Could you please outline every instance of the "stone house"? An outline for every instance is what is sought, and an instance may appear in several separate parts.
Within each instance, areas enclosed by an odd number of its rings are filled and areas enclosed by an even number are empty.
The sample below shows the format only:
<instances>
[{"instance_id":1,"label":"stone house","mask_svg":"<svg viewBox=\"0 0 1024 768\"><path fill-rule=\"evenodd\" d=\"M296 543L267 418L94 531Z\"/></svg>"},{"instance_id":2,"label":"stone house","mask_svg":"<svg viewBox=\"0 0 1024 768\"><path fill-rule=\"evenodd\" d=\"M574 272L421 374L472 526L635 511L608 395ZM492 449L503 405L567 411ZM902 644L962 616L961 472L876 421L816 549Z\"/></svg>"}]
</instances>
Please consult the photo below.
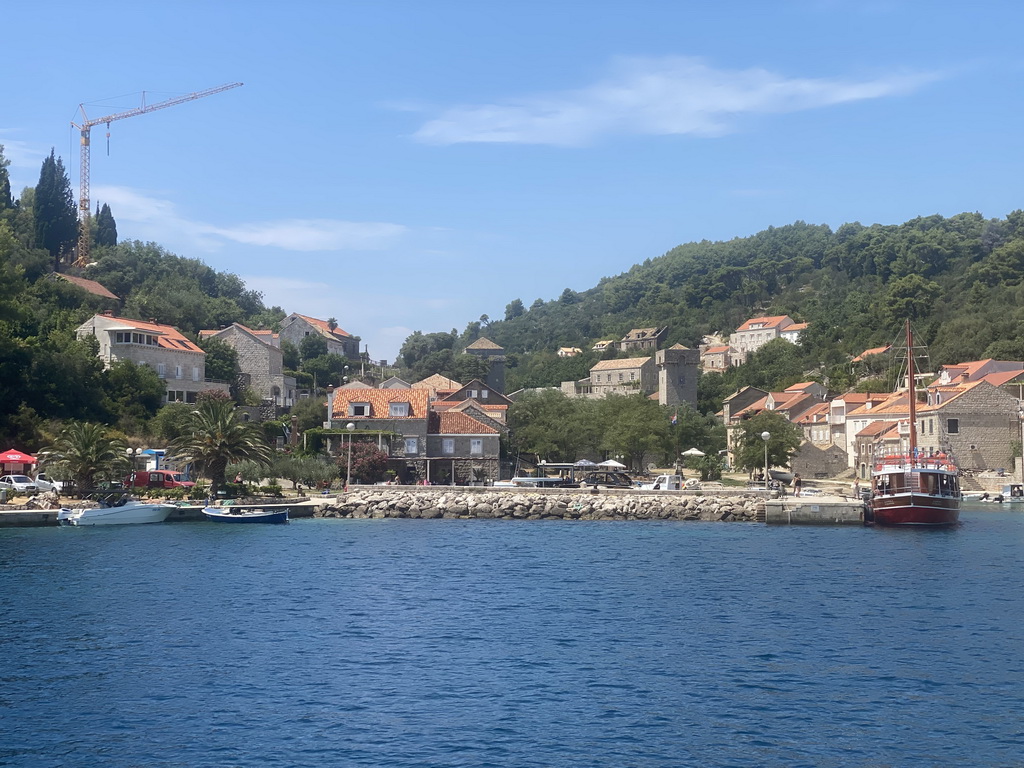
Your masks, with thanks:
<instances>
[{"instance_id":1,"label":"stone house","mask_svg":"<svg viewBox=\"0 0 1024 768\"><path fill-rule=\"evenodd\" d=\"M600 361L590 369L590 397L605 397L609 394L621 394L625 395L641 393L647 395L657 391L657 367L652 357L604 360Z\"/></svg>"},{"instance_id":2,"label":"stone house","mask_svg":"<svg viewBox=\"0 0 1024 768\"><path fill-rule=\"evenodd\" d=\"M558 357L563 358L574 357L582 353L581 348L571 347L560 347L556 353Z\"/></svg>"},{"instance_id":3,"label":"stone house","mask_svg":"<svg viewBox=\"0 0 1024 768\"><path fill-rule=\"evenodd\" d=\"M630 352L640 350L656 350L664 340L667 335L668 329L666 326L661 328L645 328L633 329L622 338L619 343L620 349L625 352Z\"/></svg>"},{"instance_id":4,"label":"stone house","mask_svg":"<svg viewBox=\"0 0 1024 768\"><path fill-rule=\"evenodd\" d=\"M338 327L331 328L327 321L302 315L294 312L281 322L280 338L288 341L298 348L304 338L313 335L319 335L326 341L328 354L335 354L345 357L350 360L357 360L360 355L359 345L360 339Z\"/></svg>"},{"instance_id":5,"label":"stone house","mask_svg":"<svg viewBox=\"0 0 1024 768\"><path fill-rule=\"evenodd\" d=\"M372 441L389 456L389 467L401 482L410 483L426 480L456 484L498 480L501 428L477 419L458 407L464 402L468 408L472 401L453 401L450 408L439 412L431 409L430 392L426 389L385 389L363 388L330 390L327 429L335 433L328 437L328 452L339 450L346 440Z\"/></svg>"},{"instance_id":6,"label":"stone house","mask_svg":"<svg viewBox=\"0 0 1024 768\"><path fill-rule=\"evenodd\" d=\"M297 400L295 377L286 377L283 372L283 356L278 335L268 330L252 330L238 322L220 330L201 330L200 339L218 339L233 348L237 354L242 386L254 393L264 402L283 408L290 408Z\"/></svg>"},{"instance_id":7,"label":"stone house","mask_svg":"<svg viewBox=\"0 0 1024 768\"><path fill-rule=\"evenodd\" d=\"M76 338L95 337L99 343L98 355L106 368L119 361L128 361L152 367L167 386L165 402L177 402L196 403L198 393L213 390L229 393L229 382L207 380L205 373L205 352L173 327L155 323L117 317L109 312L95 315L76 329Z\"/></svg>"},{"instance_id":8,"label":"stone house","mask_svg":"<svg viewBox=\"0 0 1024 768\"><path fill-rule=\"evenodd\" d=\"M703 348L700 354L701 367L704 372L723 372L732 366L735 350L729 345L716 345Z\"/></svg>"},{"instance_id":9,"label":"stone house","mask_svg":"<svg viewBox=\"0 0 1024 768\"><path fill-rule=\"evenodd\" d=\"M729 344L735 351L732 360L734 365L740 365L746 362L750 353L755 351L776 338L785 338L794 343L798 343L801 332L806 329L806 324L797 324L789 315L753 318L746 321L729 337ZM796 330L786 331L792 326L796 326Z\"/></svg>"},{"instance_id":10,"label":"stone house","mask_svg":"<svg viewBox=\"0 0 1024 768\"><path fill-rule=\"evenodd\" d=\"M848 458L845 452L838 446L831 444L824 446L818 446L805 441L791 460L790 467L793 472L799 474L804 478L812 478L819 479L835 477L848 470Z\"/></svg>"}]
</instances>

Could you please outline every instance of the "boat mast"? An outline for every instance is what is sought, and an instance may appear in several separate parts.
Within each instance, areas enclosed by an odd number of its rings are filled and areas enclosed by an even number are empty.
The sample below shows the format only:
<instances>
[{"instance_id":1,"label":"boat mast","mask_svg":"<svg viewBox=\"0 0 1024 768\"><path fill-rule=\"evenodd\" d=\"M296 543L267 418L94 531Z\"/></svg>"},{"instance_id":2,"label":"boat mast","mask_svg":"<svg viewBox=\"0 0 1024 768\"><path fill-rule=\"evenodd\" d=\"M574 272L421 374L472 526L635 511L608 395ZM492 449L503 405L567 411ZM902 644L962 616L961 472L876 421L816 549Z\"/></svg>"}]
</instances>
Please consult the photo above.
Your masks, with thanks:
<instances>
[{"instance_id":1,"label":"boat mast","mask_svg":"<svg viewBox=\"0 0 1024 768\"><path fill-rule=\"evenodd\" d=\"M917 442L916 433L916 382L912 332L909 317L906 321L906 338L908 357L908 387L910 420L909 431L909 459L913 463L916 457Z\"/></svg>"}]
</instances>

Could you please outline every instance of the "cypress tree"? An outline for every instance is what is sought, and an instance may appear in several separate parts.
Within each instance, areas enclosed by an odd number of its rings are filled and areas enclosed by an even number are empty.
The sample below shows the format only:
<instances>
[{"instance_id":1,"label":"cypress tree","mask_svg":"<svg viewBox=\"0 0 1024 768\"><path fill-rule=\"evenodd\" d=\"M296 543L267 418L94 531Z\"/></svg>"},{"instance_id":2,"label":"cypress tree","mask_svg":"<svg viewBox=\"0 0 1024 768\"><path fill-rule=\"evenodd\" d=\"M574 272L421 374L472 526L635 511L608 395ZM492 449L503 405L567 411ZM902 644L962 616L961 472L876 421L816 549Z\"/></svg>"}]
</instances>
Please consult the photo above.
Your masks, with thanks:
<instances>
[{"instance_id":1,"label":"cypress tree","mask_svg":"<svg viewBox=\"0 0 1024 768\"><path fill-rule=\"evenodd\" d=\"M96 219L97 225L95 240L95 245L100 246L115 246L117 243L117 231L116 224L109 206L105 202L97 213Z\"/></svg>"},{"instance_id":2,"label":"cypress tree","mask_svg":"<svg viewBox=\"0 0 1024 768\"><path fill-rule=\"evenodd\" d=\"M39 182L36 188L34 211L36 246L47 250L58 264L63 253L69 252L76 239L78 230L76 209L70 183L61 160L51 148L51 155L43 161Z\"/></svg>"},{"instance_id":3,"label":"cypress tree","mask_svg":"<svg viewBox=\"0 0 1024 768\"><path fill-rule=\"evenodd\" d=\"M8 210L13 207L13 201L11 193L9 176L7 168L10 163L4 154L4 145L0 143L0 211Z\"/></svg>"}]
</instances>

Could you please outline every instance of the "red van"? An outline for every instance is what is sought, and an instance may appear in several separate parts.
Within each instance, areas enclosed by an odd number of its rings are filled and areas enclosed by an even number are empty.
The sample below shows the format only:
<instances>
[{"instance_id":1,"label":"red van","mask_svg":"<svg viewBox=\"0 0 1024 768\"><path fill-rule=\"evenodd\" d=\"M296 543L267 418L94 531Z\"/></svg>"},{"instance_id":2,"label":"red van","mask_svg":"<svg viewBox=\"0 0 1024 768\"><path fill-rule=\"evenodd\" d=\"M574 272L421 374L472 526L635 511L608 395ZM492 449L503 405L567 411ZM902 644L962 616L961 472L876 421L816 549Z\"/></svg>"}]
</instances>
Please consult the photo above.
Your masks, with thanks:
<instances>
[{"instance_id":1,"label":"red van","mask_svg":"<svg viewBox=\"0 0 1024 768\"><path fill-rule=\"evenodd\" d=\"M192 481L186 480L180 472L168 470L153 470L151 471L138 471L125 480L125 487L172 488L189 488L196 484Z\"/></svg>"}]
</instances>

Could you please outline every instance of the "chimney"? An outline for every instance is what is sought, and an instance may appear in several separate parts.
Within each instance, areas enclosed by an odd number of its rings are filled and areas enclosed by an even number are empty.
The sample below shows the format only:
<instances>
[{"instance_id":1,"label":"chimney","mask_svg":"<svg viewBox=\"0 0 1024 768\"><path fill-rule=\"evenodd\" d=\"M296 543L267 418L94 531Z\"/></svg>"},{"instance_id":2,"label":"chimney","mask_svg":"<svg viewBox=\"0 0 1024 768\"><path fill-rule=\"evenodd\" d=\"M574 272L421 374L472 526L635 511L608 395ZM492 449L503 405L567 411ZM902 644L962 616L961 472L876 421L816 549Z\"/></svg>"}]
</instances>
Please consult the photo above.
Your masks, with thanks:
<instances>
[{"instance_id":1,"label":"chimney","mask_svg":"<svg viewBox=\"0 0 1024 768\"><path fill-rule=\"evenodd\" d=\"M103 316L108 317L113 317L113 311L108 309L109 310L104 310L102 313Z\"/></svg>"}]
</instances>

